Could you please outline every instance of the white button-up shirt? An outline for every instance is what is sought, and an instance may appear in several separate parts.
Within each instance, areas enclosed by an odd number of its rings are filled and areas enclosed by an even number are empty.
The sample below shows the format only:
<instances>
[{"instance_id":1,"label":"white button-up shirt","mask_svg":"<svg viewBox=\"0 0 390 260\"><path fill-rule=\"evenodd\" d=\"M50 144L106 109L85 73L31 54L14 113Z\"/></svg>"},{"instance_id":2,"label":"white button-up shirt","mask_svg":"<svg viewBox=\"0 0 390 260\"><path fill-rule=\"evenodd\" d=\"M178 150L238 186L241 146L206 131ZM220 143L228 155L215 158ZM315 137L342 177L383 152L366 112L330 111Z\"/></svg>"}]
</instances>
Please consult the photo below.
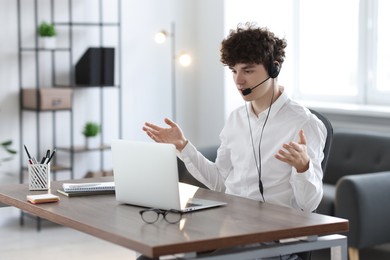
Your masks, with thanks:
<instances>
[{"instance_id":1,"label":"white button-up shirt","mask_svg":"<svg viewBox=\"0 0 390 260\"><path fill-rule=\"evenodd\" d=\"M323 193L322 179L323 175L321 164L323 157L323 150L327 134L327 130L321 121L306 108L291 100L284 91L281 95L272 105L268 120L265 126L260 149L261 155L259 159L259 146L261 131L269 109L256 116L253 112L250 103L246 104L248 109L250 124L248 122L248 115L244 106L238 108L231 113L220 135L221 144L218 150L217 158L215 163L209 161L197 151L195 147L189 142L179 155L192 175L212 190L223 191L227 193L262 201L259 189L259 176L256 161L261 163L261 178L264 188L264 198L266 202L307 211L314 211L321 201ZM306 172L298 173L295 168L279 160L274 157L283 144L292 141L299 142L299 132L303 128L307 142L307 151L310 158L309 168ZM252 129L254 148L252 145L250 125Z\"/></svg>"}]
</instances>

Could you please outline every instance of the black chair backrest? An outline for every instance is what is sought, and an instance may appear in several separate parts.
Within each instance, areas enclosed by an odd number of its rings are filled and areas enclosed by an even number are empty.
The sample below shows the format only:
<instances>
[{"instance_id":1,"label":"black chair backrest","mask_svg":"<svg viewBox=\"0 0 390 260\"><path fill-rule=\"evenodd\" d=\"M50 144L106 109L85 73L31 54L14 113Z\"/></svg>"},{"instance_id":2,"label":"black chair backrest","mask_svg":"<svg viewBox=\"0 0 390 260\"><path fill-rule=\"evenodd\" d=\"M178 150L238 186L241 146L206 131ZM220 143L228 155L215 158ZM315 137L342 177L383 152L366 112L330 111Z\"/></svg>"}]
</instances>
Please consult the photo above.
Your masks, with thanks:
<instances>
[{"instance_id":1,"label":"black chair backrest","mask_svg":"<svg viewBox=\"0 0 390 260\"><path fill-rule=\"evenodd\" d=\"M324 157L321 163L322 168L324 175L326 169L330 153L333 137L333 128L331 122L323 115L317 111L313 110L314 109L309 109L312 114L316 115L318 119L322 121L325 126L327 130L327 135L325 143L324 150L323 148ZM303 260L311 260L311 256L312 252L308 251L309 252L303 252L296 254Z\"/></svg>"},{"instance_id":2,"label":"black chair backrest","mask_svg":"<svg viewBox=\"0 0 390 260\"><path fill-rule=\"evenodd\" d=\"M311 113L317 116L317 118L321 120L325 126L327 130L327 135L325 144L323 152L324 153L324 157L322 162L321 164L323 172L324 173L325 173L329 157L332 143L333 137L333 128L331 122L322 114L317 111L310 109Z\"/></svg>"}]
</instances>

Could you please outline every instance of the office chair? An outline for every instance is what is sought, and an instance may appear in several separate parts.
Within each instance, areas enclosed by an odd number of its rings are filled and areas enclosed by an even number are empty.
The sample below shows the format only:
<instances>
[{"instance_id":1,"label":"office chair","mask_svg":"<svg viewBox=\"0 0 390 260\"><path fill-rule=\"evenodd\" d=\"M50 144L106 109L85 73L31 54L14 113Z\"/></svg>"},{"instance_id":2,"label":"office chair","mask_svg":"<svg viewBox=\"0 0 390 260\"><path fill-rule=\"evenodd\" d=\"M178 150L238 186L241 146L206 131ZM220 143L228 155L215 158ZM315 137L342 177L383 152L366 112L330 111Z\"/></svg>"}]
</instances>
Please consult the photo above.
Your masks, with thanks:
<instances>
[{"instance_id":1,"label":"office chair","mask_svg":"<svg viewBox=\"0 0 390 260\"><path fill-rule=\"evenodd\" d=\"M317 111L313 110L314 109L309 109L311 113L317 116L317 118L321 120L326 128L327 132L327 137L326 137L324 149L323 148L324 157L321 163L321 167L323 171L323 174L325 174L326 169L330 153L333 137L333 128L331 122L323 115ZM303 260L310 260L311 258L311 251L307 251L309 252L303 252L296 254Z\"/></svg>"},{"instance_id":2,"label":"office chair","mask_svg":"<svg viewBox=\"0 0 390 260\"><path fill-rule=\"evenodd\" d=\"M333 138L333 128L331 123L325 116L318 112L312 109L310 109L311 113L312 113L317 116L317 118L321 120L325 126L327 130L327 134L324 150L323 148L324 157L321 164L323 172L324 173L325 173L329 157Z\"/></svg>"}]
</instances>

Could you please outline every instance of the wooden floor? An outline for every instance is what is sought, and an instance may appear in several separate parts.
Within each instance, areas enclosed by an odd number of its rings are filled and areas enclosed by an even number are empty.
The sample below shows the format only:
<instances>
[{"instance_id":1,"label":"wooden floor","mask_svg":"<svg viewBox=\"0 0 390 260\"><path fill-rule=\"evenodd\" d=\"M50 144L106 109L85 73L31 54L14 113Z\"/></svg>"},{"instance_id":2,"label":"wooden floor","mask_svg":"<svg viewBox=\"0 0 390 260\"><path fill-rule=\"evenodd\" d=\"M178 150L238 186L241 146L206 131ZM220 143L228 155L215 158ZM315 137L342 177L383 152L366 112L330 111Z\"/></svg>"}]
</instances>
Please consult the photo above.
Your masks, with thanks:
<instances>
[{"instance_id":1,"label":"wooden floor","mask_svg":"<svg viewBox=\"0 0 390 260\"><path fill-rule=\"evenodd\" d=\"M42 231L36 232L36 219L26 217L24 226L19 225L20 210L13 207L0 208L0 259L9 260L31 259L32 260L50 260L54 259L59 260L79 259L88 260L113 259L122 260L133 260L137 258L135 252L72 229L68 228L46 221L42 221Z\"/></svg>"},{"instance_id":2,"label":"wooden floor","mask_svg":"<svg viewBox=\"0 0 390 260\"><path fill-rule=\"evenodd\" d=\"M390 260L390 244L386 244L384 245L378 246L371 248L363 249L359 251L360 256L359 260ZM312 252L312 256L311 260L329 260L330 258L330 251L328 250L319 250L321 251L316 251Z\"/></svg>"}]
</instances>

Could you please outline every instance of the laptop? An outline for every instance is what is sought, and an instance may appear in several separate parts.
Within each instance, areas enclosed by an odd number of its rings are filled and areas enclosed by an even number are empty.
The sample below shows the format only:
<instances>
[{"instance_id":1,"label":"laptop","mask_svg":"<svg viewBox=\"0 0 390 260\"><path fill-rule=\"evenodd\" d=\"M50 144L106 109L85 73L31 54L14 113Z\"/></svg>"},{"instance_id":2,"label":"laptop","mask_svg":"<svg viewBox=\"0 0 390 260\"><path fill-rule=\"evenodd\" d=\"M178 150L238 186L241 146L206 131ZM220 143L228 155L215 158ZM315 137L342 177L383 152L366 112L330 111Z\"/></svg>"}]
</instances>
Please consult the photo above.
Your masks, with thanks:
<instances>
[{"instance_id":1,"label":"laptop","mask_svg":"<svg viewBox=\"0 0 390 260\"><path fill-rule=\"evenodd\" d=\"M176 150L175 146L171 144L122 140L118 139L112 141L111 147L113 159L113 168L115 187L116 200L121 203L129 204L143 207L156 208L167 210L174 209L182 212L186 212L215 207L224 205L227 203L217 201L200 199L192 197L196 192L199 187L183 183L179 183Z\"/></svg>"}]
</instances>

